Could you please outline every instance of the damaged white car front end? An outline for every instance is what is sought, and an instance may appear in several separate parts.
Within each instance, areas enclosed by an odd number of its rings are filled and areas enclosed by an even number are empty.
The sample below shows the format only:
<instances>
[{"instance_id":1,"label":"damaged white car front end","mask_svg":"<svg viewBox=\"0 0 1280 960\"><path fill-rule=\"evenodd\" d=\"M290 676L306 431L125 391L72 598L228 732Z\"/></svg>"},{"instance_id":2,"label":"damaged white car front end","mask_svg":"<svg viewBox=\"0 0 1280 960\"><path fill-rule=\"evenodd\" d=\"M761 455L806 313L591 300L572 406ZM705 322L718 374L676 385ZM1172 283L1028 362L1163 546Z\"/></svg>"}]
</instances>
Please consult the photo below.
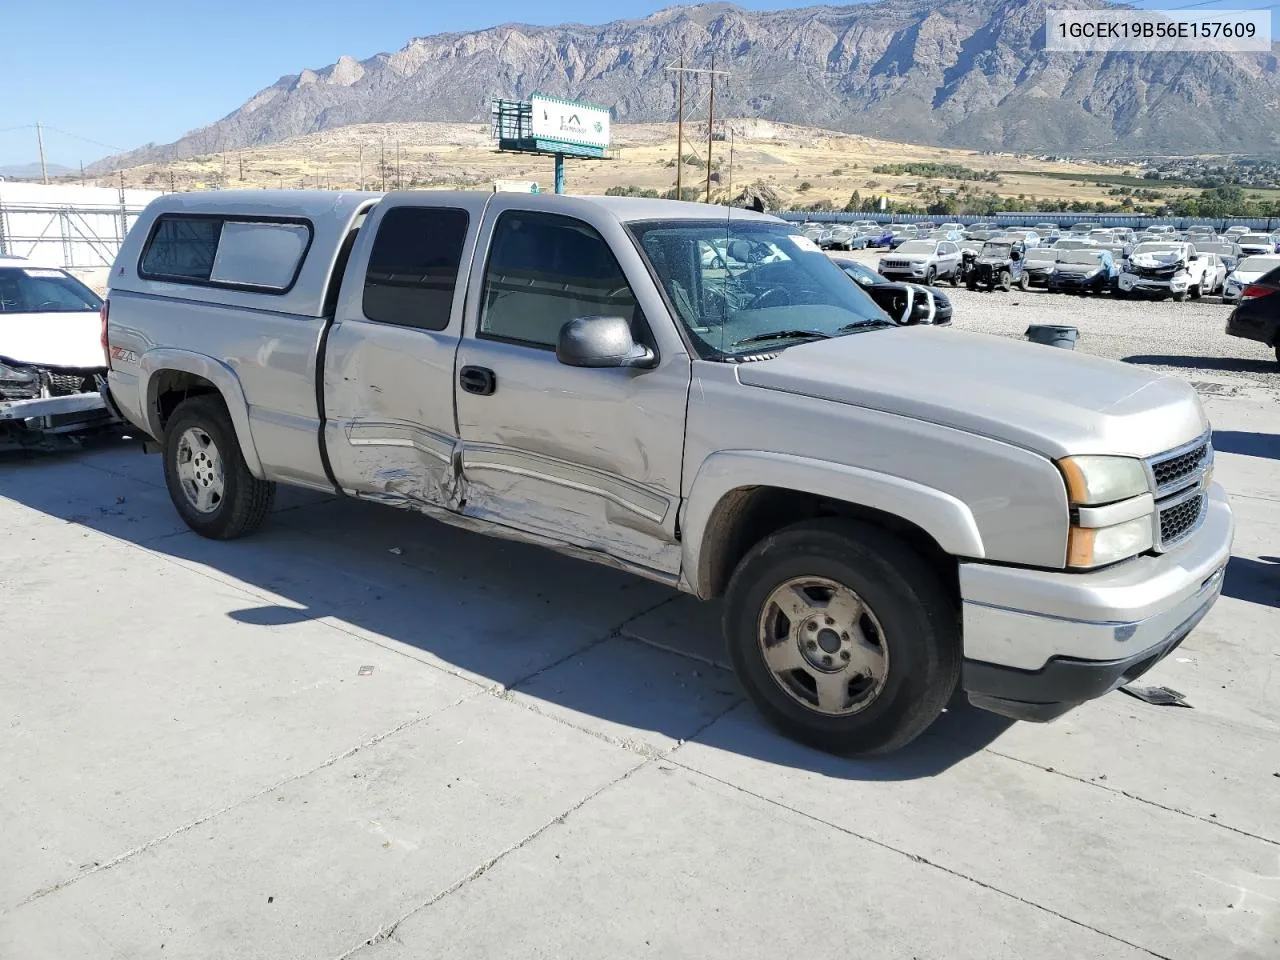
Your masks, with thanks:
<instances>
[{"instance_id":1,"label":"damaged white car front end","mask_svg":"<svg viewBox=\"0 0 1280 960\"><path fill-rule=\"evenodd\" d=\"M63 270L34 267L17 258L0 258L0 450L58 447L110 426L116 421L107 409L102 392L106 371L100 328L101 298Z\"/></svg>"}]
</instances>

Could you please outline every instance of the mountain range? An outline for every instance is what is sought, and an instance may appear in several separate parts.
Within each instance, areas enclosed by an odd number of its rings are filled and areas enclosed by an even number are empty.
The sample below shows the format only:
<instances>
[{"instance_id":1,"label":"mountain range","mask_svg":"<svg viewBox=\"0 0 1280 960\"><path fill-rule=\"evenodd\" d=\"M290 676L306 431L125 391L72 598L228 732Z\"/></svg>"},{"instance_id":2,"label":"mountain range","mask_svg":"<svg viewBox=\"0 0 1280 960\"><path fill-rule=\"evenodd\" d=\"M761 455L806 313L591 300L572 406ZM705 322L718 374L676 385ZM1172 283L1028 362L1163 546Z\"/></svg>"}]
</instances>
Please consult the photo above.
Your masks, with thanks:
<instances>
[{"instance_id":1,"label":"mountain range","mask_svg":"<svg viewBox=\"0 0 1280 960\"><path fill-rule=\"evenodd\" d=\"M1280 146L1280 74L1276 55L1214 53L1046 53L1044 46L1046 0L885 0L876 3L756 12L721 3L666 9L643 18L598 25L533 26L510 24L478 31L417 37L398 50L358 61L346 56L325 67L283 77L227 116L166 146L150 145L96 164L97 171L262 145L347 124L400 121L486 121L493 97L522 98L537 92L611 106L617 122L668 121L676 116L676 76L667 68L674 63L729 71L715 92L719 116L756 117L910 142L1006 151L1109 155L1213 153L1275 153ZM704 112L710 79L704 74L688 78L685 101L696 116ZM1112 5L1098 0L1051 0L1055 8L1104 8Z\"/></svg>"}]
</instances>

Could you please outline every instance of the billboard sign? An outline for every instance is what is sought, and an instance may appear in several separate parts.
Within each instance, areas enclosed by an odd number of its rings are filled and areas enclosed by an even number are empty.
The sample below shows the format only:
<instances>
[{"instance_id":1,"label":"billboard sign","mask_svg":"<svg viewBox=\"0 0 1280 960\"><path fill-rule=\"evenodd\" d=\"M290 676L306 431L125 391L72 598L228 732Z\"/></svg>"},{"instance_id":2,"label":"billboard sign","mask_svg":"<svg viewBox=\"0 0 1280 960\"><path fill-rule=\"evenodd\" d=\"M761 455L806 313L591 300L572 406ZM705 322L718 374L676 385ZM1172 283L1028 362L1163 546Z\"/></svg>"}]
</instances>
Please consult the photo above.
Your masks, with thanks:
<instances>
[{"instance_id":1,"label":"billboard sign","mask_svg":"<svg viewBox=\"0 0 1280 960\"><path fill-rule=\"evenodd\" d=\"M605 149L610 143L610 111L605 108L534 94L530 99L532 110L532 136L539 141L554 141L588 147Z\"/></svg>"}]
</instances>

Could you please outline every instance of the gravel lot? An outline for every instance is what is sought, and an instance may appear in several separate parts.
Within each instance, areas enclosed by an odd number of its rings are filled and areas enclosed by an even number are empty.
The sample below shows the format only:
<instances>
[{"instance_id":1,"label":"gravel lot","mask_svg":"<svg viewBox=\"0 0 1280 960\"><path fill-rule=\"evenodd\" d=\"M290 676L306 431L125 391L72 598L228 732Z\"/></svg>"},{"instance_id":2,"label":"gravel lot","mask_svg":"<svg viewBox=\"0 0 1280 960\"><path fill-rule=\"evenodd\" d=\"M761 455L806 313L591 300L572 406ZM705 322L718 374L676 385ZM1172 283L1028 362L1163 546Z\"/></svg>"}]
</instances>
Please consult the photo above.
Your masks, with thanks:
<instances>
[{"instance_id":1,"label":"gravel lot","mask_svg":"<svg viewBox=\"0 0 1280 960\"><path fill-rule=\"evenodd\" d=\"M1131 362L1166 372L1176 372L1194 381L1202 392L1222 393L1224 388L1245 385L1280 391L1280 368L1271 349L1262 344L1225 335L1224 328L1231 307L1214 296L1197 302L1151 301L1059 295L1036 289L1026 292L972 292L941 285L956 307L953 325L958 329L1022 338L1029 323L1065 324L1079 328L1078 349L1100 356ZM876 267L882 253L860 251L842 255Z\"/></svg>"}]
</instances>

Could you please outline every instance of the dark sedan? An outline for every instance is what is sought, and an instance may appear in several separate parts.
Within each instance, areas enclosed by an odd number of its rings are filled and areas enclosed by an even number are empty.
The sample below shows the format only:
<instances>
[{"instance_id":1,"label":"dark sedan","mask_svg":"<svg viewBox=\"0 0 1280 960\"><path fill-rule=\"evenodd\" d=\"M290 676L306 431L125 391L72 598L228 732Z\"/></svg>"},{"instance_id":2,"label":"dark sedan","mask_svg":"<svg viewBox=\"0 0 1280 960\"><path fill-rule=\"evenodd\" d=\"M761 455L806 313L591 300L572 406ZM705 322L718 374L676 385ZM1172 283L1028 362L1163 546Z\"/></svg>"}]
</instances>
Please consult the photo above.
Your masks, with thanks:
<instances>
[{"instance_id":1,"label":"dark sedan","mask_svg":"<svg viewBox=\"0 0 1280 960\"><path fill-rule=\"evenodd\" d=\"M1228 335L1261 342L1275 350L1277 362L1280 362L1280 267L1276 267L1245 287L1241 294L1241 300L1228 317L1226 331Z\"/></svg>"}]
</instances>

